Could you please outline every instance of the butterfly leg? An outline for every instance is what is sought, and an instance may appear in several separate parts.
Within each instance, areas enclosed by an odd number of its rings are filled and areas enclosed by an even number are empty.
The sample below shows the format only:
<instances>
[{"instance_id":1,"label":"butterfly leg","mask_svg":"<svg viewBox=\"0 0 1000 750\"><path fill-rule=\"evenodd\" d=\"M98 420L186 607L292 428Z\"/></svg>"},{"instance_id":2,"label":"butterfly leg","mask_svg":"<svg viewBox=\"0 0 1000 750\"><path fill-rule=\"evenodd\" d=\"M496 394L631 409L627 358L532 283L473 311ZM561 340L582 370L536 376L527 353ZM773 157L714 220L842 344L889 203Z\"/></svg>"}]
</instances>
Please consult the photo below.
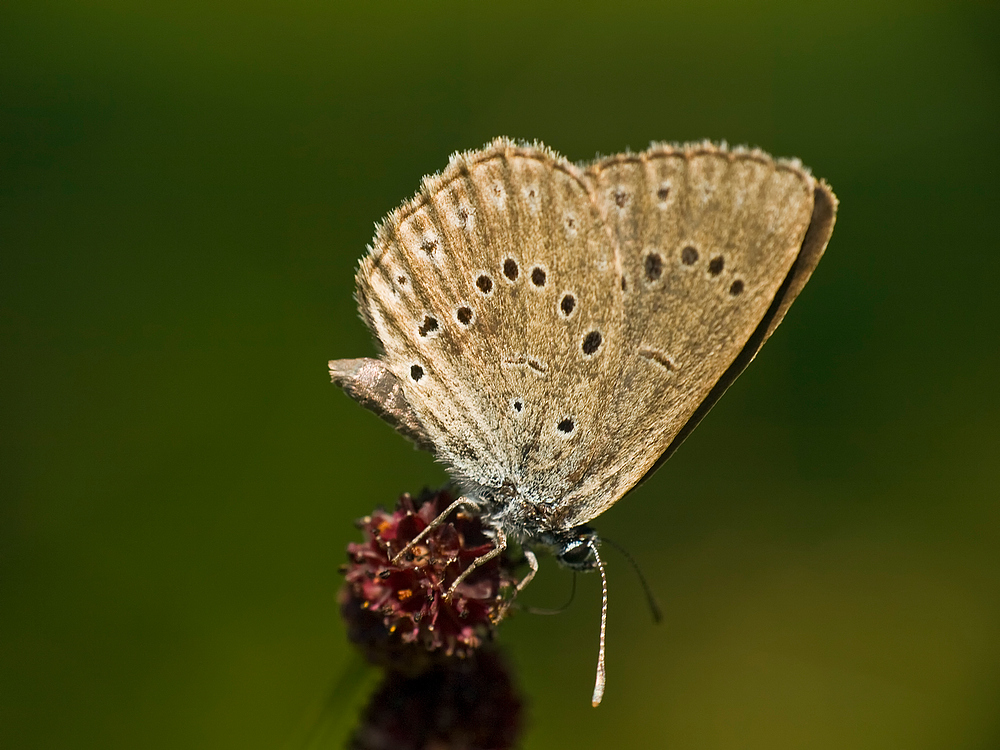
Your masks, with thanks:
<instances>
[{"instance_id":1,"label":"butterfly leg","mask_svg":"<svg viewBox=\"0 0 1000 750\"><path fill-rule=\"evenodd\" d=\"M496 535L495 545L493 549L472 561L470 565L459 574L445 595L445 599L450 599L454 593L459 584L463 582L476 568L498 556L506 549L507 544L506 535L500 527L495 529Z\"/></svg>"},{"instance_id":2,"label":"butterfly leg","mask_svg":"<svg viewBox=\"0 0 1000 750\"><path fill-rule=\"evenodd\" d=\"M537 558L531 550L526 548L522 550L525 558L528 563L530 570L517 585L516 589L516 593L520 593L533 579L537 573L539 568Z\"/></svg>"},{"instance_id":3,"label":"butterfly leg","mask_svg":"<svg viewBox=\"0 0 1000 750\"><path fill-rule=\"evenodd\" d=\"M521 581L517 584L514 596L507 600L499 610L494 619L494 623L499 623L506 615L516 596L528 585L538 572L539 567L536 555L530 549L524 548L522 550L530 569Z\"/></svg>"},{"instance_id":4,"label":"butterfly leg","mask_svg":"<svg viewBox=\"0 0 1000 750\"><path fill-rule=\"evenodd\" d=\"M392 558L391 563L396 566L406 553L407 553L428 535L433 530L442 524L451 513L458 508L464 506L474 507L472 502L468 498L462 497L454 501L441 513L435 518L419 533L398 553Z\"/></svg>"}]
</instances>

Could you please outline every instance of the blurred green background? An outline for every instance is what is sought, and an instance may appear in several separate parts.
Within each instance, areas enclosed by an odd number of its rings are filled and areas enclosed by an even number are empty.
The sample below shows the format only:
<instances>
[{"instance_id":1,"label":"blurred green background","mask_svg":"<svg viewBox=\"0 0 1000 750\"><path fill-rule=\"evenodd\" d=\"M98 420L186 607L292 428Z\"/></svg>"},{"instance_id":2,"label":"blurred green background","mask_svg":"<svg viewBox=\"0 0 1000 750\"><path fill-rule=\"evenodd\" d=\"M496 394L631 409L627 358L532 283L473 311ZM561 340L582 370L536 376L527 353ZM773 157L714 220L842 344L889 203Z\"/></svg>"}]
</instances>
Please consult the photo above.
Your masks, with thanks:
<instances>
[{"instance_id":1,"label":"blurred green background","mask_svg":"<svg viewBox=\"0 0 1000 750\"><path fill-rule=\"evenodd\" d=\"M375 351L352 302L353 272L377 221L458 149L476 148L495 135L542 140L575 161L663 140L723 139L800 157L835 188L842 208L828 254L776 337L667 466L596 525L638 557L667 611L662 626L651 625L635 576L611 550L608 696L599 710L589 708L599 620L599 579L586 576L573 608L556 618L517 616L500 630L531 706L526 748L672 747L687 748L992 748L1000 746L1000 295L1000 146L1000 16L993 2L760 2L388 3L120 2L16 3L0 8L0 440L0 745L7 748L278 748L295 742L351 659L334 600L353 519L407 491L443 483L444 471L328 384L326 361ZM554 607L567 593L569 576L548 559L525 600ZM334 722L341 737L353 722L354 702Z\"/></svg>"}]
</instances>

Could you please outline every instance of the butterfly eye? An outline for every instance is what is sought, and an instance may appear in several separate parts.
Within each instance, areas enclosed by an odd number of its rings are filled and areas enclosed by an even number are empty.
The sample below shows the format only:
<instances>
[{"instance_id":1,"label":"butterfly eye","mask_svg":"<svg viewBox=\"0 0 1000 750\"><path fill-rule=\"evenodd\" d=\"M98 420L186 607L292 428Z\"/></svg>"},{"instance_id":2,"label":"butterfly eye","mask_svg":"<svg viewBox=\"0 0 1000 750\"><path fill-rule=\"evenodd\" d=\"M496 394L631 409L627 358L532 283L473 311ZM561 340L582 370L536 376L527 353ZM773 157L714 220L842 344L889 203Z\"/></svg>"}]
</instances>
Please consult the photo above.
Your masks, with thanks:
<instances>
[{"instance_id":1,"label":"butterfly eye","mask_svg":"<svg viewBox=\"0 0 1000 750\"><path fill-rule=\"evenodd\" d=\"M582 571L594 569L597 565L596 558L590 543L579 539L575 539L567 544L557 555L559 562L572 569Z\"/></svg>"}]
</instances>

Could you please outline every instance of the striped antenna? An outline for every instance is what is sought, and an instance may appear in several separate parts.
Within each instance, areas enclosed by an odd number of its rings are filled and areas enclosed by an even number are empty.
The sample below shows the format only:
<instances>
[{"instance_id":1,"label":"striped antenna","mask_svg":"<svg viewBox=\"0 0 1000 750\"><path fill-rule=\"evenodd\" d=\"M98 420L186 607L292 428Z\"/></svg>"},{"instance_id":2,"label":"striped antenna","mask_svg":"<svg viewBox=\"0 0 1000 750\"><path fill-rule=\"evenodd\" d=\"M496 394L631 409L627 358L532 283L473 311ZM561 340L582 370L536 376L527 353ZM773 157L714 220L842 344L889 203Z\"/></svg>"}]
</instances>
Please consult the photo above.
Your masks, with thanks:
<instances>
[{"instance_id":1,"label":"striped antenna","mask_svg":"<svg viewBox=\"0 0 1000 750\"><path fill-rule=\"evenodd\" d=\"M602 579L602 606L599 653L595 685L591 706L596 707L600 705L604 693L606 676L605 667L605 641L608 591L606 573L595 543L591 541L589 545L595 556Z\"/></svg>"}]
</instances>

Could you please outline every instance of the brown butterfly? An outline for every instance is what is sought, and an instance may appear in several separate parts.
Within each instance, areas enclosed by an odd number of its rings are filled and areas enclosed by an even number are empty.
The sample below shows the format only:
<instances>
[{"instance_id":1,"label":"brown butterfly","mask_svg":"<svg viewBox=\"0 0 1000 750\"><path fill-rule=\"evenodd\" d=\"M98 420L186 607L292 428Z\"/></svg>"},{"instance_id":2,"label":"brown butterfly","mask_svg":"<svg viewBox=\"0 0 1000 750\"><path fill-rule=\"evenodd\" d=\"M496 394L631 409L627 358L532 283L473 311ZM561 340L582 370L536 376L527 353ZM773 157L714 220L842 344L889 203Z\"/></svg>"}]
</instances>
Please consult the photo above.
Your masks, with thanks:
<instances>
[{"instance_id":1,"label":"brown butterfly","mask_svg":"<svg viewBox=\"0 0 1000 750\"><path fill-rule=\"evenodd\" d=\"M501 137L480 150L453 155L445 171L425 178L417 195L383 220L356 277L360 313L382 346L380 358L330 361L333 381L445 464L463 495L436 523L461 504L477 511L495 538L495 548L463 572L450 591L478 564L502 552L511 537L521 544L531 568L518 590L538 571L533 549L546 549L572 570L601 570L604 593L595 706L603 695L607 590L597 534L587 525L650 474L671 455L758 352L816 268L833 230L838 200L796 160L776 160L761 151L699 143L676 146L656 144L644 152L620 154L578 167L540 144L523 145Z\"/></svg>"}]
</instances>

